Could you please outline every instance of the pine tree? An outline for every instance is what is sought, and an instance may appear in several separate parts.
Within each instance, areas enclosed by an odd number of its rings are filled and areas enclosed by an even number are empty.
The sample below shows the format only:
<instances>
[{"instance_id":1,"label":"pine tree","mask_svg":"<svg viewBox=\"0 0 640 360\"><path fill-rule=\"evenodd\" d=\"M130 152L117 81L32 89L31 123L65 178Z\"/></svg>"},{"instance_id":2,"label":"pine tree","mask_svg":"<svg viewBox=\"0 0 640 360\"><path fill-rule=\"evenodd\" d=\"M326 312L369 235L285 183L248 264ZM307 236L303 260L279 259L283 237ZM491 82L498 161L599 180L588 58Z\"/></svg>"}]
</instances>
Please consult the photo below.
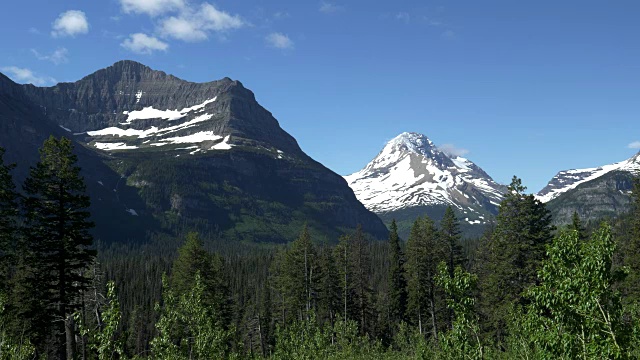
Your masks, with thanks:
<instances>
[{"instance_id":1,"label":"pine tree","mask_svg":"<svg viewBox=\"0 0 640 360\"><path fill-rule=\"evenodd\" d=\"M16 218L18 214L18 205L17 203L18 195L15 190L15 186L12 179L11 172L16 166L13 164L5 165L3 158L5 150L0 146L0 293L8 294L9 290L9 282L11 270L11 266L15 263L14 252L17 241L17 235L18 231L16 222Z\"/></svg>"},{"instance_id":2,"label":"pine tree","mask_svg":"<svg viewBox=\"0 0 640 360\"><path fill-rule=\"evenodd\" d=\"M631 225L630 238L626 241L623 258L623 263L629 268L629 274L623 283L622 290L625 296L624 303L637 303L640 299L640 177L634 179L634 184L632 192Z\"/></svg>"},{"instance_id":3,"label":"pine tree","mask_svg":"<svg viewBox=\"0 0 640 360\"><path fill-rule=\"evenodd\" d=\"M345 322L349 319L354 319L354 314L350 311L353 307L352 286L352 273L350 264L351 244L351 237L347 235L342 235L339 239L339 243L334 249L334 253L333 258L335 259L336 263L337 272L339 276L340 298L340 312L342 316L342 320Z\"/></svg>"},{"instance_id":4,"label":"pine tree","mask_svg":"<svg viewBox=\"0 0 640 360\"><path fill-rule=\"evenodd\" d=\"M27 302L34 301L29 310L37 310L30 315L39 317L34 325L47 327L52 321L56 326L55 331L58 358L74 358L75 328L72 315L79 306L78 298L88 285L88 279L82 274L89 266L95 256L95 251L88 248L92 245L92 236L88 233L93 224L89 219L90 198L85 194L86 188L77 163L77 157L73 154L71 141L65 138L57 139L52 136L45 141L40 151L41 159L31 171L23 186L27 196L24 202L26 216L25 235L27 283L28 294L32 297L38 295L35 299L23 299Z\"/></svg>"},{"instance_id":5,"label":"pine tree","mask_svg":"<svg viewBox=\"0 0 640 360\"><path fill-rule=\"evenodd\" d=\"M446 246L447 256L446 263L450 278L454 277L455 268L463 265L465 261L461 244L460 245L461 232L459 228L459 222L451 206L448 206L440 223L440 232L443 241ZM454 318L454 314L451 307L449 307L448 316L448 324L451 328ZM452 299L447 299L454 302L458 299Z\"/></svg>"},{"instance_id":6,"label":"pine tree","mask_svg":"<svg viewBox=\"0 0 640 360\"><path fill-rule=\"evenodd\" d=\"M588 237L586 233L586 230L582 224L582 222L577 212L575 210L572 216L572 222L570 226L569 225L569 229L577 231L580 240L586 240Z\"/></svg>"},{"instance_id":7,"label":"pine tree","mask_svg":"<svg viewBox=\"0 0 640 360\"><path fill-rule=\"evenodd\" d=\"M322 320L328 320L330 324L334 324L337 319L337 314L341 312L341 301L340 278L339 272L337 268L335 259L329 247L323 247L320 252L319 257L319 262L321 275L319 281L318 317Z\"/></svg>"},{"instance_id":8,"label":"pine tree","mask_svg":"<svg viewBox=\"0 0 640 360\"><path fill-rule=\"evenodd\" d=\"M405 318L407 303L406 280L404 270L404 255L401 248L400 239L397 232L397 226L395 218L390 225L389 240L389 271L388 276L389 308L388 312L389 324L394 330Z\"/></svg>"},{"instance_id":9,"label":"pine tree","mask_svg":"<svg viewBox=\"0 0 640 360\"><path fill-rule=\"evenodd\" d=\"M344 235L340 238L340 242L334 249L334 258L336 261L338 273L340 278L341 302L341 310L344 323L348 320L354 320L359 324L359 329L362 334L371 332L373 328L372 300L373 292L371 285L370 266L370 257L368 243L359 224L356 230L352 235Z\"/></svg>"},{"instance_id":10,"label":"pine tree","mask_svg":"<svg viewBox=\"0 0 640 360\"><path fill-rule=\"evenodd\" d=\"M545 256L546 246L551 242L552 234L551 216L545 205L530 194L523 194L526 189L522 184L521 180L514 176L506 195L500 206L496 227L486 250L488 259L482 272L487 275L482 280L482 306L488 319L489 325L499 341L503 339L506 329L506 316L511 305L527 303L522 294L524 289L535 284L540 263Z\"/></svg>"},{"instance_id":11,"label":"pine tree","mask_svg":"<svg viewBox=\"0 0 640 360\"><path fill-rule=\"evenodd\" d=\"M439 309L437 291L435 281L438 263L445 260L444 247L441 243L434 224L430 218L417 218L412 227L407 244L407 263L406 267L408 291L408 301L409 311L412 315L412 321L422 335L428 327L433 338L438 339L438 315Z\"/></svg>"},{"instance_id":12,"label":"pine tree","mask_svg":"<svg viewBox=\"0 0 640 360\"><path fill-rule=\"evenodd\" d=\"M185 244L178 249L178 256L174 262L170 279L170 285L173 291L179 294L187 293L195 286L195 274L199 273L201 278L203 290L202 300L204 301L206 306L214 307L219 320L226 326L230 325L231 311L227 282L224 277L222 259L218 255L210 253L204 249L202 240L200 238L198 233L192 232L187 234Z\"/></svg>"},{"instance_id":13,"label":"pine tree","mask_svg":"<svg viewBox=\"0 0 640 360\"><path fill-rule=\"evenodd\" d=\"M370 281L371 281L370 257L368 243L363 233L361 225L358 225L356 231L352 236L351 245L351 255L350 262L352 270L352 283L353 289L352 294L356 318L358 322L361 333L370 333L373 328L372 300L373 292Z\"/></svg>"},{"instance_id":14,"label":"pine tree","mask_svg":"<svg viewBox=\"0 0 640 360\"><path fill-rule=\"evenodd\" d=\"M451 278L453 278L455 267L463 265L465 260L460 242L461 237L460 224L451 206L448 206L440 223L440 232L447 247L447 267Z\"/></svg>"},{"instance_id":15,"label":"pine tree","mask_svg":"<svg viewBox=\"0 0 640 360\"><path fill-rule=\"evenodd\" d=\"M319 259L316 248L312 242L307 226L305 225L299 237L291 245L290 249L283 253L278 265L277 274L275 281L278 290L283 300L282 306L287 314L294 315L299 320L308 319L312 311L316 309L319 291L319 281L321 277Z\"/></svg>"}]
</instances>

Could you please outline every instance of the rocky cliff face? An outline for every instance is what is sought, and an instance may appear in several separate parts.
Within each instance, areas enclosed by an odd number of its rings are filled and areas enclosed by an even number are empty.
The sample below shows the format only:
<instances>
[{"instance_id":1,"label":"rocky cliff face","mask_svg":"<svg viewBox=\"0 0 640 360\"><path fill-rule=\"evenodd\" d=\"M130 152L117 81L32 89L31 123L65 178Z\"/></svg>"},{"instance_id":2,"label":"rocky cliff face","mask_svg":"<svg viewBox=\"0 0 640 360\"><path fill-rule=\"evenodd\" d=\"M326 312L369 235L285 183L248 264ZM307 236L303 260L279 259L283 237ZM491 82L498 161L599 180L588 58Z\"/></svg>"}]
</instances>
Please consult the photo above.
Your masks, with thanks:
<instances>
[{"instance_id":1,"label":"rocky cliff face","mask_svg":"<svg viewBox=\"0 0 640 360\"><path fill-rule=\"evenodd\" d=\"M282 130L273 115L257 103L253 94L240 83L227 78L207 83L191 83L131 61L122 61L73 83L64 83L45 88L28 85L9 87L31 108L29 118L38 118L43 125L42 134L61 133L77 141L79 148L92 156L99 164L91 167L105 166L116 176L92 181L116 194L131 188L141 201L133 203L131 195L119 211L134 219L147 216L158 224L170 230L191 226L230 239L260 241L284 241L294 239L305 222L319 235L333 242L341 232L362 223L365 231L377 237L386 237L386 228L377 216L364 208L342 178L307 156L300 148L294 138ZM21 145L10 144L9 153Z\"/></svg>"},{"instance_id":2,"label":"rocky cliff face","mask_svg":"<svg viewBox=\"0 0 640 360\"><path fill-rule=\"evenodd\" d=\"M584 221L599 221L604 218L617 216L629 210L630 194L633 184L632 178L640 174L640 152L627 160L620 162L595 168L566 170L560 172L536 195L539 200L547 203L547 207L551 210L555 223L560 225L570 223L572 214L576 211Z\"/></svg>"}]
</instances>

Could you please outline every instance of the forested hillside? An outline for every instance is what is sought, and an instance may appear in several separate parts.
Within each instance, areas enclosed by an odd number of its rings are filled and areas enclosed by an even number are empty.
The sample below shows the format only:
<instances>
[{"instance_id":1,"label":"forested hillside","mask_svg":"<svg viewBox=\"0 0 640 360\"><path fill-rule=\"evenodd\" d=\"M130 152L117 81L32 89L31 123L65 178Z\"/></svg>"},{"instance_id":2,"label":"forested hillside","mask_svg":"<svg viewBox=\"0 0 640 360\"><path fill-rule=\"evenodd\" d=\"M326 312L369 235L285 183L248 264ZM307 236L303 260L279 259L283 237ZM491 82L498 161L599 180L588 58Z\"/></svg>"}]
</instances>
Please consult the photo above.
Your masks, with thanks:
<instances>
[{"instance_id":1,"label":"forested hillside","mask_svg":"<svg viewBox=\"0 0 640 360\"><path fill-rule=\"evenodd\" d=\"M638 307L640 299L640 180L635 180L632 211L623 217L585 227L576 213L569 227L555 228L549 210L514 177L499 208L495 227L476 239L461 238L460 221L450 207L438 225L426 215L414 221L407 239L400 239L395 221L391 224L387 241L373 240L358 226L336 239L319 238L303 224L295 241L288 244L243 242L185 225L178 236L150 232L140 241L104 243L93 241L89 198L69 139L51 137L42 145L40 159L19 189L12 178L13 164L0 163L0 359L207 359L242 358L305 359L394 359L635 358L640 356L640 333Z\"/></svg>"}]
</instances>

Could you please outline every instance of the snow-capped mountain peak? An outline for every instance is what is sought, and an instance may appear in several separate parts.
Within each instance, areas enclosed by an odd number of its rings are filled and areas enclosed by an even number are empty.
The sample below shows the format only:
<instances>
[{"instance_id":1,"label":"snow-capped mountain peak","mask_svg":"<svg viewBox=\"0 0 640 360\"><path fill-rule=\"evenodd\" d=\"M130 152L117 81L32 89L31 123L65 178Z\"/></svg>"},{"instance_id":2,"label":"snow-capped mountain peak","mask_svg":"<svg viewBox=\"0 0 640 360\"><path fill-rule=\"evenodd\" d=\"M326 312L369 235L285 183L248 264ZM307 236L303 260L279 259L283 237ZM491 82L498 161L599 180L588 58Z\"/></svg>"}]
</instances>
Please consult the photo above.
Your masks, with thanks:
<instances>
[{"instance_id":1,"label":"snow-capped mountain peak","mask_svg":"<svg viewBox=\"0 0 640 360\"><path fill-rule=\"evenodd\" d=\"M602 166L594 168L576 169L567 170L558 172L547 185L541 191L536 194L536 198L543 202L548 202L584 183L594 180L613 171L624 171L636 174L640 173L640 152L626 160L616 163Z\"/></svg>"},{"instance_id":2,"label":"snow-capped mountain peak","mask_svg":"<svg viewBox=\"0 0 640 360\"><path fill-rule=\"evenodd\" d=\"M347 181L360 201L369 209L377 213L387 213L419 206L452 206L463 214L468 214L467 223L484 223L488 215L495 212L504 192L504 186L497 184L481 169L466 158L449 156L438 148L427 136L417 133L405 132L390 140L375 158L360 171L344 177Z\"/></svg>"},{"instance_id":3,"label":"snow-capped mountain peak","mask_svg":"<svg viewBox=\"0 0 640 360\"><path fill-rule=\"evenodd\" d=\"M425 135L413 132L403 132L388 142L382 151L383 152L407 151L425 155L434 149L436 149L432 141L428 138Z\"/></svg>"}]
</instances>

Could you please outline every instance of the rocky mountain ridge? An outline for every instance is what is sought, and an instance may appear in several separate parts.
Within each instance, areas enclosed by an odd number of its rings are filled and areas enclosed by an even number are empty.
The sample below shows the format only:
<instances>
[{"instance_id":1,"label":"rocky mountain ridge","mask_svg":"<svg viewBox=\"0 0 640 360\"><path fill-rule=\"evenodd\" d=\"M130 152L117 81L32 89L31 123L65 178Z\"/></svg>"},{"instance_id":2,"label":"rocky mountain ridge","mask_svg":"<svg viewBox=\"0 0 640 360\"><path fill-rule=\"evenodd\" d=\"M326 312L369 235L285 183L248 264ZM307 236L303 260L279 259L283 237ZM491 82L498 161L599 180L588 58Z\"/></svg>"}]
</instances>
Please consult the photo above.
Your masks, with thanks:
<instances>
[{"instance_id":1,"label":"rocky mountain ridge","mask_svg":"<svg viewBox=\"0 0 640 360\"><path fill-rule=\"evenodd\" d=\"M177 232L180 228L190 227L229 240L280 242L294 239L306 221L314 234L334 242L340 234L361 224L366 232L380 238L386 237L387 231L383 223L360 203L342 178L306 155L291 136L283 130L271 113L258 104L253 93L239 82L227 78L205 83L191 83L132 61L121 61L72 83L64 83L44 88L27 85L0 85L4 90L18 94L7 102L13 107L18 97L28 105L29 113L18 121L24 123L33 120L39 122L38 138L63 134L76 141L78 151L90 153L93 162L82 167L91 168L104 166L116 175L116 181L91 177L93 182L115 194L130 188L141 201L134 206L121 202L119 211L134 219L151 218L168 231ZM30 165L37 156L37 147L25 147L0 133L0 146L6 146L8 153L32 153ZM92 195L95 203L102 197ZM100 228L103 219L96 219Z\"/></svg>"}]
</instances>

